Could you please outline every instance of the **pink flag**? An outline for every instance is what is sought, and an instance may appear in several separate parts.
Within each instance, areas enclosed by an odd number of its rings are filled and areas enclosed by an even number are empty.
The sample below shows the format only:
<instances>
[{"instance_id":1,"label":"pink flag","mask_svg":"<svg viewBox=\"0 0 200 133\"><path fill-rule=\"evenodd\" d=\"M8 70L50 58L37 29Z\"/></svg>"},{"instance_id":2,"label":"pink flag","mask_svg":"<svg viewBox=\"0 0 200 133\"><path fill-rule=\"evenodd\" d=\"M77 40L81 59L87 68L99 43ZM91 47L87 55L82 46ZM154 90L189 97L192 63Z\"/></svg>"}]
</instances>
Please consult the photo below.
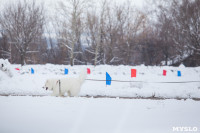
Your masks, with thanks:
<instances>
[{"instance_id":1,"label":"pink flag","mask_svg":"<svg viewBox=\"0 0 200 133\"><path fill-rule=\"evenodd\" d=\"M165 70L163 70L163 76L166 76L167 71Z\"/></svg>"},{"instance_id":2,"label":"pink flag","mask_svg":"<svg viewBox=\"0 0 200 133\"><path fill-rule=\"evenodd\" d=\"M21 69L18 68L16 68L14 69L19 71Z\"/></svg>"},{"instance_id":3,"label":"pink flag","mask_svg":"<svg viewBox=\"0 0 200 133\"><path fill-rule=\"evenodd\" d=\"M131 69L131 77L136 77L136 69Z\"/></svg>"},{"instance_id":4,"label":"pink flag","mask_svg":"<svg viewBox=\"0 0 200 133\"><path fill-rule=\"evenodd\" d=\"M91 72L89 68L87 68L87 74L90 74Z\"/></svg>"}]
</instances>

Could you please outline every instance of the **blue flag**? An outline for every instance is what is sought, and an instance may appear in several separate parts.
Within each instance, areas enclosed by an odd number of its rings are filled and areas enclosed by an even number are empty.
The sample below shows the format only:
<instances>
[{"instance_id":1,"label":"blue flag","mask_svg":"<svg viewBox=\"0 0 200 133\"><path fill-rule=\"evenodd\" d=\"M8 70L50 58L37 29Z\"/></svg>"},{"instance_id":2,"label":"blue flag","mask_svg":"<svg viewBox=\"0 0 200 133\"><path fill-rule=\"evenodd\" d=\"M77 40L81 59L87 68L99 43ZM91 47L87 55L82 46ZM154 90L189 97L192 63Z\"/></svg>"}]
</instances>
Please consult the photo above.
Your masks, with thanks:
<instances>
[{"instance_id":1,"label":"blue flag","mask_svg":"<svg viewBox=\"0 0 200 133\"><path fill-rule=\"evenodd\" d=\"M31 68L31 74L34 74L34 70L35 69Z\"/></svg>"},{"instance_id":2,"label":"blue flag","mask_svg":"<svg viewBox=\"0 0 200 133\"><path fill-rule=\"evenodd\" d=\"M181 77L181 71L177 71L177 76L180 77Z\"/></svg>"},{"instance_id":3,"label":"blue flag","mask_svg":"<svg viewBox=\"0 0 200 133\"><path fill-rule=\"evenodd\" d=\"M65 68L64 74L68 74L68 69Z\"/></svg>"},{"instance_id":4,"label":"blue flag","mask_svg":"<svg viewBox=\"0 0 200 133\"><path fill-rule=\"evenodd\" d=\"M106 85L111 85L111 81L112 79L108 73L106 71Z\"/></svg>"}]
</instances>

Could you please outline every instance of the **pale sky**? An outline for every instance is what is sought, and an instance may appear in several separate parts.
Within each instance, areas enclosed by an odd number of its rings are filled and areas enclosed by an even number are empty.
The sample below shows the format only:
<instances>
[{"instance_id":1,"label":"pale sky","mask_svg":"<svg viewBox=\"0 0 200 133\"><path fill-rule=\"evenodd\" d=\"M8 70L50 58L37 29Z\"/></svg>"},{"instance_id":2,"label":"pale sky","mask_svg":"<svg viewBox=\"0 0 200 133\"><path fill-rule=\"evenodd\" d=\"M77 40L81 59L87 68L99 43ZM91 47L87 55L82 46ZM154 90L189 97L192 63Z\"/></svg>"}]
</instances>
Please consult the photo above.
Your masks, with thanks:
<instances>
[{"instance_id":1,"label":"pale sky","mask_svg":"<svg viewBox=\"0 0 200 133\"><path fill-rule=\"evenodd\" d=\"M46 6L51 7L55 6L55 2L56 3L59 1L67 1L65 0L36 0L34 1L40 2L44 2ZM137 6L137 7L142 8L144 1L145 0L129 0ZM12 2L12 3L17 1L19 0L0 0L0 5L3 6L4 6L5 2L6 3ZM112 1L119 3L117 2L122 3L126 0L112 0ZM101 1L99 0L91 0L94 1Z\"/></svg>"},{"instance_id":2,"label":"pale sky","mask_svg":"<svg viewBox=\"0 0 200 133\"><path fill-rule=\"evenodd\" d=\"M42 3L40 2L44 3L45 8L47 12L46 11L47 15L52 16L54 16L56 13L56 9L55 11L56 6L59 1L69 1L67 0L34 0L38 3ZM136 6L137 7L139 8L137 9L143 10L144 8L143 6L145 2L145 0L128 0L132 3L129 4L132 4ZM14 3L20 0L0 0L0 10L2 10L2 8L6 6L6 4L10 3ZM108 2L111 1L115 3L117 3L121 4L126 1L129 1L127 0L108 0ZM98 6L98 3L102 2L100 1L102 0L89 0L91 1ZM29 0L31 1L33 0Z\"/></svg>"}]
</instances>

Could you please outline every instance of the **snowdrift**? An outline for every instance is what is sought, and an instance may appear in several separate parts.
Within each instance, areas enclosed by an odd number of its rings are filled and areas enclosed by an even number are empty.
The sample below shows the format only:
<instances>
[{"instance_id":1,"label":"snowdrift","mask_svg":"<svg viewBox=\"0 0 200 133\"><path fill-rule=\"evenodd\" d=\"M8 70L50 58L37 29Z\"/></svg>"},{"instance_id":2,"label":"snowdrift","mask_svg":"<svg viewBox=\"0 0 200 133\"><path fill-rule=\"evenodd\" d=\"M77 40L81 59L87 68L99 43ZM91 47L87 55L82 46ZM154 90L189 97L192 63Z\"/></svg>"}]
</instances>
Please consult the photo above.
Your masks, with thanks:
<instances>
[{"instance_id":1,"label":"snowdrift","mask_svg":"<svg viewBox=\"0 0 200 133\"><path fill-rule=\"evenodd\" d=\"M155 83L158 82L175 82L200 81L200 67L192 68L187 68L181 65L180 67L171 67L167 66L159 67L154 66L150 67L144 66L116 66L102 65L94 67L95 66L77 66L59 65L48 64L44 65L29 65L21 67L20 65L12 65L8 66L11 71L13 71L13 77L6 76L7 74L0 70L0 95L49 95L53 92L47 91L42 88L44 85L47 78L52 78L75 77L79 75L80 70L83 69L90 68L91 72L86 78L89 79L106 80L106 72L108 72L112 78L112 80L129 81L144 81L142 82L116 82L112 81L111 85L107 86L105 81L96 81L86 80L82 87L81 91L79 96L99 96L116 97L147 98L151 97L154 98L200 98L200 82L186 83ZM131 69L137 69L137 76L132 78L131 77ZM68 75L63 74L66 67L69 71ZM166 70L167 72L166 76L163 76L163 70ZM181 76L177 76L177 71L181 71ZM35 69L34 70L34 74L31 74L31 68Z\"/></svg>"}]
</instances>

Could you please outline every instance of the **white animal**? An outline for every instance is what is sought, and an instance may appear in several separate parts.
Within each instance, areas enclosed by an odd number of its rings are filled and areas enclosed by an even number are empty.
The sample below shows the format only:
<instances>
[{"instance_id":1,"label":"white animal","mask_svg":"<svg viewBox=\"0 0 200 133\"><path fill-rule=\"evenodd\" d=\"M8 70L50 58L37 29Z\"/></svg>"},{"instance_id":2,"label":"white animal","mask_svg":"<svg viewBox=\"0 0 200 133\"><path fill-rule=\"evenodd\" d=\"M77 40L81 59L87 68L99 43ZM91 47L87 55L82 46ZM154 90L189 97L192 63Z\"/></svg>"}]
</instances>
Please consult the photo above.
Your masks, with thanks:
<instances>
[{"instance_id":1,"label":"white animal","mask_svg":"<svg viewBox=\"0 0 200 133\"><path fill-rule=\"evenodd\" d=\"M6 60L2 59L0 59L0 70L7 74L10 78L11 77L13 76L13 73L10 67L11 65L7 59Z\"/></svg>"},{"instance_id":2,"label":"white animal","mask_svg":"<svg viewBox=\"0 0 200 133\"><path fill-rule=\"evenodd\" d=\"M58 79L48 79L45 84L46 91L47 90L53 90L52 96L64 96L65 92L66 94L67 92L68 96L78 96L79 92L80 92L81 86L85 80L85 79L87 75L86 71L84 70L85 71L81 71L79 77L73 77Z\"/></svg>"},{"instance_id":3,"label":"white animal","mask_svg":"<svg viewBox=\"0 0 200 133\"><path fill-rule=\"evenodd\" d=\"M47 90L54 90L52 89L56 87L56 82L60 80L58 79L47 79L45 85L44 89L45 88Z\"/></svg>"}]
</instances>

